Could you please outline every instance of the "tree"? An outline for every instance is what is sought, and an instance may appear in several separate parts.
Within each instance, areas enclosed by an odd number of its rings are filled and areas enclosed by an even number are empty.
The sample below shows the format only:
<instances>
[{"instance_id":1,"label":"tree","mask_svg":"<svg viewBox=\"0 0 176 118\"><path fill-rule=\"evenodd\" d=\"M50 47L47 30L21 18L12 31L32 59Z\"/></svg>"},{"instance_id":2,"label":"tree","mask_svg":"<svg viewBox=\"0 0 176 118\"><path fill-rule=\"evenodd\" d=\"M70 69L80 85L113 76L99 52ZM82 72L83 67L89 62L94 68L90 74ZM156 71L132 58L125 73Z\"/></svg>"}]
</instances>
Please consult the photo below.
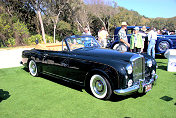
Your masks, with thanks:
<instances>
[{"instance_id":1,"label":"tree","mask_svg":"<svg viewBox=\"0 0 176 118\"><path fill-rule=\"evenodd\" d=\"M86 1L87 3L87 10L92 14L99 18L99 19L102 23L102 24L105 28L106 29L109 31L109 21L111 17L112 17L119 12L118 8L117 7L117 3L115 2L105 2L105 0L88 0ZM114 4L114 7L112 7L112 4Z\"/></svg>"},{"instance_id":2,"label":"tree","mask_svg":"<svg viewBox=\"0 0 176 118\"><path fill-rule=\"evenodd\" d=\"M51 19L54 25L54 29L53 27L54 31L53 35L54 33L54 44L55 42L55 38L56 28L59 21L59 18L62 12L65 12L63 11L67 10L67 6L69 5L69 0L50 0L46 1L47 3L47 13L46 11L47 14Z\"/></svg>"},{"instance_id":3,"label":"tree","mask_svg":"<svg viewBox=\"0 0 176 118\"><path fill-rule=\"evenodd\" d=\"M41 26L42 36L44 43L46 43L45 34L44 25L43 27L43 22L41 14L41 10L42 8L40 7L43 7L44 10L44 5L42 5L42 0L31 0L29 1L33 4L31 4L33 8L34 8L37 13L37 15L39 19L40 24Z\"/></svg>"},{"instance_id":4,"label":"tree","mask_svg":"<svg viewBox=\"0 0 176 118\"><path fill-rule=\"evenodd\" d=\"M37 17L36 16L35 10L31 7L30 2L26 0L0 0L0 3L2 7L4 7L6 12L5 13L9 15L11 17L13 17L13 22L15 22L19 19L20 21L25 22L25 23L32 34L34 34L38 31L35 29L39 29L36 27L38 26L36 20Z\"/></svg>"},{"instance_id":5,"label":"tree","mask_svg":"<svg viewBox=\"0 0 176 118\"><path fill-rule=\"evenodd\" d=\"M79 32L84 30L84 27L87 27L90 31L90 24L91 20L88 15L89 15L87 9L86 11L86 6L83 1L84 0L74 0L70 1L70 7L71 11L70 9L71 16L70 16L72 20L73 18L73 22L77 27L77 29Z\"/></svg>"}]
</instances>

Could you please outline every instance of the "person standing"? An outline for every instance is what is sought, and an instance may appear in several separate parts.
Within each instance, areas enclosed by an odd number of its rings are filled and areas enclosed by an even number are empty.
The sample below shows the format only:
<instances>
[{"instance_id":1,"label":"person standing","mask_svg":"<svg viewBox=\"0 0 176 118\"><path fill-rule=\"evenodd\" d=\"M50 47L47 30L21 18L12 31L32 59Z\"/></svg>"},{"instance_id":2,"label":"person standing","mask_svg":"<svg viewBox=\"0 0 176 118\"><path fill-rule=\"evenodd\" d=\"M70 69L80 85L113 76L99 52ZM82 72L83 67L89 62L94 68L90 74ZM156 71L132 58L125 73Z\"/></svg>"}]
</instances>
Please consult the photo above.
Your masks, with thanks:
<instances>
[{"instance_id":1,"label":"person standing","mask_svg":"<svg viewBox=\"0 0 176 118\"><path fill-rule=\"evenodd\" d=\"M87 35L91 35L91 34L87 27L85 29L84 27L84 32L81 34L86 36Z\"/></svg>"},{"instance_id":2,"label":"person standing","mask_svg":"<svg viewBox=\"0 0 176 118\"><path fill-rule=\"evenodd\" d=\"M107 45L107 38L109 34L108 33L103 26L100 31L98 33L98 38L99 42L104 46L102 47L106 47Z\"/></svg>"},{"instance_id":3,"label":"person standing","mask_svg":"<svg viewBox=\"0 0 176 118\"><path fill-rule=\"evenodd\" d=\"M144 26L140 29L142 30L138 33L142 35L143 47L141 48L141 52L145 51L144 50L144 46L145 40L147 36L146 31L147 30L146 26Z\"/></svg>"},{"instance_id":4,"label":"person standing","mask_svg":"<svg viewBox=\"0 0 176 118\"><path fill-rule=\"evenodd\" d=\"M168 33L167 28L164 27L162 31L162 35L169 35L169 31Z\"/></svg>"},{"instance_id":5,"label":"person standing","mask_svg":"<svg viewBox=\"0 0 176 118\"><path fill-rule=\"evenodd\" d=\"M155 45L157 38L157 31L156 33L155 28L151 27L151 29L149 33L148 34L148 45L147 54L150 55L151 55L151 51L152 53L152 57L155 58Z\"/></svg>"},{"instance_id":6,"label":"person standing","mask_svg":"<svg viewBox=\"0 0 176 118\"><path fill-rule=\"evenodd\" d=\"M133 33L130 39L130 48L131 52L139 52L140 54L142 47L143 49L144 45L142 40L142 36L143 35L139 34L139 27L135 27L134 30L134 35Z\"/></svg>"},{"instance_id":7,"label":"person standing","mask_svg":"<svg viewBox=\"0 0 176 118\"><path fill-rule=\"evenodd\" d=\"M128 42L127 35L126 36L127 23L126 22L122 22L121 27L121 28L118 33L118 39L120 40L119 45L120 46L116 49L119 51L121 51L125 52L129 49L127 48L131 46L130 45Z\"/></svg>"}]
</instances>

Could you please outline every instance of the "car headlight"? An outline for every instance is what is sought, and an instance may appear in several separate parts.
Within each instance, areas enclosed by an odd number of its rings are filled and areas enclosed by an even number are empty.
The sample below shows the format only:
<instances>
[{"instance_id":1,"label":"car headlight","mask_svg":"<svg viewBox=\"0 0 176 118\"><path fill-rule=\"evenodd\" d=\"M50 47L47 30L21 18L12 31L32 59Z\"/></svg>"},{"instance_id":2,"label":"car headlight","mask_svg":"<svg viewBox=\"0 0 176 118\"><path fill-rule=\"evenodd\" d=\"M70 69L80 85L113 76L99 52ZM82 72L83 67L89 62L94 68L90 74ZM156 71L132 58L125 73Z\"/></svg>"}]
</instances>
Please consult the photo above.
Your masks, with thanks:
<instances>
[{"instance_id":1,"label":"car headlight","mask_svg":"<svg viewBox=\"0 0 176 118\"><path fill-rule=\"evenodd\" d=\"M131 79L128 81L128 87L132 86L133 82Z\"/></svg>"},{"instance_id":2,"label":"car headlight","mask_svg":"<svg viewBox=\"0 0 176 118\"><path fill-rule=\"evenodd\" d=\"M147 65L148 67L152 67L152 60L150 59L147 60Z\"/></svg>"},{"instance_id":3,"label":"car headlight","mask_svg":"<svg viewBox=\"0 0 176 118\"><path fill-rule=\"evenodd\" d=\"M130 64L129 63L126 67L127 73L130 74L132 73L133 69L132 70L132 65Z\"/></svg>"},{"instance_id":4,"label":"car headlight","mask_svg":"<svg viewBox=\"0 0 176 118\"><path fill-rule=\"evenodd\" d=\"M154 69L152 72L152 75L156 75L154 74L156 73Z\"/></svg>"}]
</instances>

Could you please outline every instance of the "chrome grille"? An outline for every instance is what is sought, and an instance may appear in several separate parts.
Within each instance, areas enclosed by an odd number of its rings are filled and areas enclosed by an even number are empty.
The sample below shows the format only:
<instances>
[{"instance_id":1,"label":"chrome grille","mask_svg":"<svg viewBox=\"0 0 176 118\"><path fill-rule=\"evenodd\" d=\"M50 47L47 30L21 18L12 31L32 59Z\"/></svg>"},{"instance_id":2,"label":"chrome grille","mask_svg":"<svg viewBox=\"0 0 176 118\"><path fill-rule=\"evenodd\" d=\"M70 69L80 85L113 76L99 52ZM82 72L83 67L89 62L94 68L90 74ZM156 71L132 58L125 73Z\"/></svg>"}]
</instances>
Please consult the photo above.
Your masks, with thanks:
<instances>
[{"instance_id":1,"label":"chrome grille","mask_svg":"<svg viewBox=\"0 0 176 118\"><path fill-rule=\"evenodd\" d=\"M145 75L145 60L143 56L141 55L137 55L139 56L135 55L135 57L133 57L131 58L133 69L133 81L136 82L140 79L144 79Z\"/></svg>"}]
</instances>

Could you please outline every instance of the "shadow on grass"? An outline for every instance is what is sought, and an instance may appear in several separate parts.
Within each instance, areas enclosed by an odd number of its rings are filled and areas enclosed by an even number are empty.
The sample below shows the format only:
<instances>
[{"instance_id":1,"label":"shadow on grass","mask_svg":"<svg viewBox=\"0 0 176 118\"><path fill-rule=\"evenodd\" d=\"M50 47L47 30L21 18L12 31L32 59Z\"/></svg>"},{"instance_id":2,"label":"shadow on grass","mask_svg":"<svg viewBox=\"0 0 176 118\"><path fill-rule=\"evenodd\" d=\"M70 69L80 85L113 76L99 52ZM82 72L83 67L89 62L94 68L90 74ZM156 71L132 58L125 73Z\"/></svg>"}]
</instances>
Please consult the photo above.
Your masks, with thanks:
<instances>
[{"instance_id":1,"label":"shadow on grass","mask_svg":"<svg viewBox=\"0 0 176 118\"><path fill-rule=\"evenodd\" d=\"M40 75L41 77L50 81L57 83L66 87L68 87L75 90L82 92L84 92L81 90L85 89L85 91L93 97L94 97L89 88L81 86L77 84L72 82L66 81L60 78L56 78L46 75ZM120 96L113 94L109 101L113 102L117 102L122 101L129 98L135 98L135 99L139 97L141 97L146 94L140 94L134 93L134 94L126 96Z\"/></svg>"},{"instance_id":2,"label":"shadow on grass","mask_svg":"<svg viewBox=\"0 0 176 118\"><path fill-rule=\"evenodd\" d=\"M46 75L42 75L44 74L40 75L40 77L41 77L48 80L61 85L65 86L78 91L83 92L82 89L85 89L83 87L75 83L71 82L68 81L61 78L56 78Z\"/></svg>"},{"instance_id":3,"label":"shadow on grass","mask_svg":"<svg viewBox=\"0 0 176 118\"><path fill-rule=\"evenodd\" d=\"M61 85L71 88L77 90L81 92L84 92L82 91L83 87L75 83L71 82L68 81L58 77L57 78L49 76L44 74L41 74L38 76L48 80ZM25 71L28 72L30 71L28 69L24 67L25 68L21 68Z\"/></svg>"},{"instance_id":4,"label":"shadow on grass","mask_svg":"<svg viewBox=\"0 0 176 118\"><path fill-rule=\"evenodd\" d=\"M157 62L158 68L159 69L167 71L167 65L166 67L167 63L161 62Z\"/></svg>"},{"instance_id":5,"label":"shadow on grass","mask_svg":"<svg viewBox=\"0 0 176 118\"><path fill-rule=\"evenodd\" d=\"M84 92L81 90L85 89L85 91L89 94L93 96L91 97L94 97L91 92L89 88L82 86L81 86L77 84L72 82L66 81L60 78L55 78L47 75L41 74L40 73L40 77L41 77L48 80L58 84L62 85L66 87L68 87L75 90L82 92ZM113 94L109 101L114 102L116 102L124 100L130 98L136 98L141 97L145 94L140 94L134 93L134 94L126 96L120 96ZM24 68L23 69L23 70L28 71L28 69Z\"/></svg>"},{"instance_id":6,"label":"shadow on grass","mask_svg":"<svg viewBox=\"0 0 176 118\"><path fill-rule=\"evenodd\" d=\"M161 99L168 102L168 101L172 101L173 99L173 98L168 96L164 96L159 99Z\"/></svg>"},{"instance_id":7,"label":"shadow on grass","mask_svg":"<svg viewBox=\"0 0 176 118\"><path fill-rule=\"evenodd\" d=\"M110 100L112 102L117 102L125 100L130 98L134 98L135 99L141 97L145 95L145 93L141 94L137 93L133 93L133 94L125 96L120 96L113 94Z\"/></svg>"},{"instance_id":8,"label":"shadow on grass","mask_svg":"<svg viewBox=\"0 0 176 118\"><path fill-rule=\"evenodd\" d=\"M155 57L155 59L166 59L164 55L159 55L158 53Z\"/></svg>"},{"instance_id":9,"label":"shadow on grass","mask_svg":"<svg viewBox=\"0 0 176 118\"><path fill-rule=\"evenodd\" d=\"M0 102L2 102L4 100L8 99L10 96L8 91L3 91L3 89L0 89Z\"/></svg>"},{"instance_id":10,"label":"shadow on grass","mask_svg":"<svg viewBox=\"0 0 176 118\"><path fill-rule=\"evenodd\" d=\"M166 66L160 65L162 66L158 66L158 70L159 69L166 71L167 71L167 66Z\"/></svg>"}]
</instances>

